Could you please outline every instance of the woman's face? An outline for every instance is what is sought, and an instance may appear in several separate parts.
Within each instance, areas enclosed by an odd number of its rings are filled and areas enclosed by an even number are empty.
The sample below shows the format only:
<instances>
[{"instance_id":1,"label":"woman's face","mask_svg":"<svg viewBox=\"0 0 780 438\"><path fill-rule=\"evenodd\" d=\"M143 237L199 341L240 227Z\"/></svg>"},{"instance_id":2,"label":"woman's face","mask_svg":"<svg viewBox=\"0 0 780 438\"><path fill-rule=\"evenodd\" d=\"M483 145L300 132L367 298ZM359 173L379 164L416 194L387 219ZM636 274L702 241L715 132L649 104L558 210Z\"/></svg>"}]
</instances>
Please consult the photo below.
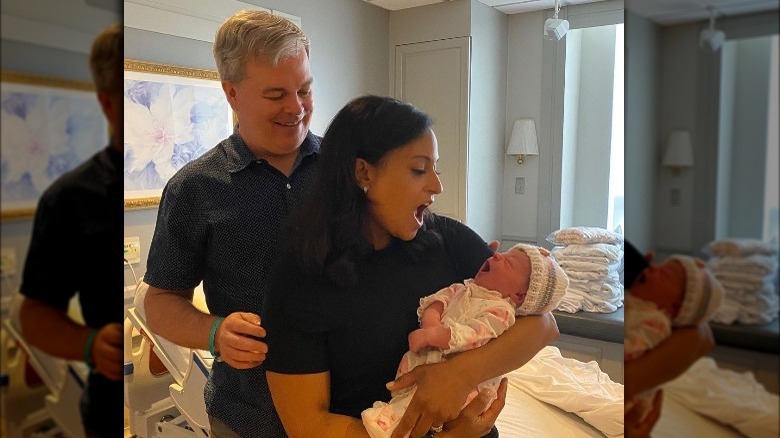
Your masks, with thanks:
<instances>
[{"instance_id":1,"label":"woman's face","mask_svg":"<svg viewBox=\"0 0 780 438\"><path fill-rule=\"evenodd\" d=\"M434 196L442 192L442 186L436 171L436 163L438 159L438 145L433 131L429 129L424 134L407 144L388 152L375 166L368 164L367 219L365 232L376 250L389 246L392 237L406 241L413 240L423 223L423 211L434 202Z\"/></svg>"}]
</instances>

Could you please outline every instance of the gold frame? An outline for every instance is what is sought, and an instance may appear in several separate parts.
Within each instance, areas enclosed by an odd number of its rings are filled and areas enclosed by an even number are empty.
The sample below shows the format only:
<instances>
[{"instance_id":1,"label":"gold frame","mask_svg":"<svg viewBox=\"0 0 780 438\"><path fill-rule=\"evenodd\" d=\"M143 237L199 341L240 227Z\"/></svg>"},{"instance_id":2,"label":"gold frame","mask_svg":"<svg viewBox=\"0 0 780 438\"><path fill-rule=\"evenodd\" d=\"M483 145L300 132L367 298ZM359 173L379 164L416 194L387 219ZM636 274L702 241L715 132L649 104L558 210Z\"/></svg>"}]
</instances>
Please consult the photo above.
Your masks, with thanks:
<instances>
[{"instance_id":1,"label":"gold frame","mask_svg":"<svg viewBox=\"0 0 780 438\"><path fill-rule=\"evenodd\" d=\"M193 79L220 81L218 72L213 70L185 67L157 63L130 59L124 59L124 71L147 73L168 76L183 77ZM158 207L162 196L152 196L150 197L124 198L124 210L128 211L148 209ZM233 124L238 120L234 112L233 113Z\"/></svg>"},{"instance_id":2,"label":"gold frame","mask_svg":"<svg viewBox=\"0 0 780 438\"><path fill-rule=\"evenodd\" d=\"M26 85L91 92L95 92L94 84L90 82L66 79L13 71L2 70L0 73L0 82L5 82ZM9 221L16 221L32 219L35 215L36 207L9 209L0 211L0 221L4 222Z\"/></svg>"}]
</instances>

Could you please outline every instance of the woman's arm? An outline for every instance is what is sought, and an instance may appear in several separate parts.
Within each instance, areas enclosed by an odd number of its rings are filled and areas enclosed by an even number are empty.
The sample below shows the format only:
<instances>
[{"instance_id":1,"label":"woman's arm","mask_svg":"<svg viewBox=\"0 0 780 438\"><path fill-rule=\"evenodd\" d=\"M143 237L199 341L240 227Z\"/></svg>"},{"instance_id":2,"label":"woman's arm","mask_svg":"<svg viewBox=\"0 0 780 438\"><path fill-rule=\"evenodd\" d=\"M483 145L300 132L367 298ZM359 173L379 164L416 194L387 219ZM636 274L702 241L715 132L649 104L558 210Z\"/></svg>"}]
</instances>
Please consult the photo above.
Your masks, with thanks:
<instances>
[{"instance_id":1,"label":"woman's arm","mask_svg":"<svg viewBox=\"0 0 780 438\"><path fill-rule=\"evenodd\" d=\"M527 316L516 320L515 324L497 338L478 348L460 353L448 361L433 365L420 366L395 380L389 389L393 391L416 384L417 390L393 437L402 437L411 431L411 436L420 436L426 432L430 424L441 424L457 417L469 393L481 382L504 374L520 367L529 361L543 348L559 336L557 325L551 312L538 316Z\"/></svg>"},{"instance_id":2,"label":"woman's arm","mask_svg":"<svg viewBox=\"0 0 780 438\"><path fill-rule=\"evenodd\" d=\"M360 419L329 413L330 393L330 372L311 374L281 374L268 371L266 375L274 404L287 433L291 438L316 436L325 438L358 437L369 437Z\"/></svg>"},{"instance_id":3,"label":"woman's arm","mask_svg":"<svg viewBox=\"0 0 780 438\"><path fill-rule=\"evenodd\" d=\"M275 406L289 438L308 437L338 438L345 437L369 437L360 419L329 413L330 383L330 373L302 374L295 375L266 372L267 379ZM472 437L481 436L488 432L504 407L507 389L507 379L503 378L497 390L496 399L492 399L488 391L481 391L460 413L454 421L448 423L442 437ZM421 434L415 436L424 435L433 424L429 424Z\"/></svg>"},{"instance_id":4,"label":"woman's arm","mask_svg":"<svg viewBox=\"0 0 780 438\"><path fill-rule=\"evenodd\" d=\"M708 324L702 323L695 327L674 329L668 338L639 358L624 362L624 397L629 399L639 392L656 387L677 377L687 370L692 364L705 354L713 349L715 344Z\"/></svg>"}]
</instances>

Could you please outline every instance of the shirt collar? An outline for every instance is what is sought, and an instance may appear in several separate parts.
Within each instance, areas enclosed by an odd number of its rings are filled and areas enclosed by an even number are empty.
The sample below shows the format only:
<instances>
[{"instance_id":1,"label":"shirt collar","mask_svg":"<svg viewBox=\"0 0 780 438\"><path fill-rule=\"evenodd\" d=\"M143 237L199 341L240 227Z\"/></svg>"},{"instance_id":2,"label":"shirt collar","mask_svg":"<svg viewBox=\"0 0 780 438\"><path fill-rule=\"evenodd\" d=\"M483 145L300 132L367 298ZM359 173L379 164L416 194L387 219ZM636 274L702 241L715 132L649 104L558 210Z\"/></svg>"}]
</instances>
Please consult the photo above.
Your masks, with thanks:
<instances>
[{"instance_id":1,"label":"shirt collar","mask_svg":"<svg viewBox=\"0 0 780 438\"><path fill-rule=\"evenodd\" d=\"M237 132L235 132L222 143L224 149L228 160L228 172L235 173L241 171L257 159ZM320 142L320 138L309 131L299 149L299 160L308 156L319 152Z\"/></svg>"}]
</instances>

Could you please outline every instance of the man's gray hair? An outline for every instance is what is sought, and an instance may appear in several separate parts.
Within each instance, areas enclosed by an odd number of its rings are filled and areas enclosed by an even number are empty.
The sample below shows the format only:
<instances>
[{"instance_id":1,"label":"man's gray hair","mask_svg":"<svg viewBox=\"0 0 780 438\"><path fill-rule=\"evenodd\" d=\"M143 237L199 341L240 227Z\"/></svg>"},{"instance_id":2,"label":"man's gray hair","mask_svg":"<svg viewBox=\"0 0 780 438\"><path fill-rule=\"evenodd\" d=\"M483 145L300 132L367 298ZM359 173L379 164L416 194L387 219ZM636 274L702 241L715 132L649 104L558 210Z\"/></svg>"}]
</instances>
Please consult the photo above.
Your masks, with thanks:
<instances>
[{"instance_id":1,"label":"man's gray hair","mask_svg":"<svg viewBox=\"0 0 780 438\"><path fill-rule=\"evenodd\" d=\"M122 85L122 74L123 64L122 60L123 52L123 28L121 23L115 23L105 28L95 39L92 45L89 57L89 65L95 86L98 91L116 91L121 89Z\"/></svg>"},{"instance_id":2,"label":"man's gray hair","mask_svg":"<svg viewBox=\"0 0 780 438\"><path fill-rule=\"evenodd\" d=\"M305 34L292 22L280 16L262 11L243 10L238 12L226 20L217 31L213 48L213 52L219 74L221 79L237 83L242 81L245 76L245 63L250 60L263 62L271 66L276 66L281 59L297 56L302 48L309 56L309 41Z\"/></svg>"}]
</instances>

